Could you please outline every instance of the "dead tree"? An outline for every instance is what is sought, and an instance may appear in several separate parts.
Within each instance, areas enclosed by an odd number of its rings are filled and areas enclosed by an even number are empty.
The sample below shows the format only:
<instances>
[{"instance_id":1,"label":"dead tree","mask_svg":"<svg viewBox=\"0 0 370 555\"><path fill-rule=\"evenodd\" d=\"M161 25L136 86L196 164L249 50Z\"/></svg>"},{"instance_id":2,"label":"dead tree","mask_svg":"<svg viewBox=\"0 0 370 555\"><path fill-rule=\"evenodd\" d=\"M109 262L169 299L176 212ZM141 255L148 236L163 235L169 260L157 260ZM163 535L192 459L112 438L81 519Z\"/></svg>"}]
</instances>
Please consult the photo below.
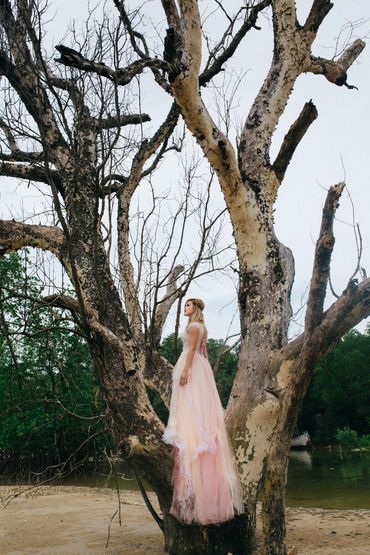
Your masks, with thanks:
<instances>
[{"instance_id":1,"label":"dead tree","mask_svg":"<svg viewBox=\"0 0 370 555\"><path fill-rule=\"evenodd\" d=\"M318 114L312 102L308 102L286 135L275 161L270 161L271 138L299 74L306 72L320 74L338 86L347 85L347 71L365 46L359 39L349 46L336 61L313 56L312 45L322 21L333 6L328 0L313 0L306 22L298 23L294 0L261 0L243 8L231 22L219 44L212 51L203 71L201 67L202 33L198 5L195 0L161 1L168 23L164 57L151 56L144 36L134 27L122 1L113 0L137 59L123 68L116 58L101 60L108 50L102 48L99 56L89 57L82 51L60 46L60 62L71 69L73 77L51 72L41 53L35 4L19 0L14 11L9 0L0 0L0 13L4 36L0 57L0 70L34 122L31 138L37 137L39 151L24 151L7 120L1 125L8 147L2 158L1 174L48 183L61 224L56 226L35 226L12 221L0 222L0 253L5 253L28 245L48 250L60 259L76 289L78 310L89 342L122 456L154 486L161 507L166 550L173 554L251 554L255 549L256 496L262 487L265 554L285 555L284 491L289 443L301 404L316 362L334 347L342 335L370 313L370 280L352 281L335 303L324 312L324 304L334 243L333 219L344 184L335 185L328 191L314 260L304 333L290 342L286 336L291 315L290 292L294 276L293 255L275 236L273 221L274 202L290 161L302 137ZM171 496L169 452L160 441L162 426L149 403L144 386L146 377L168 399L170 368L145 341L129 248L129 207L150 156L162 154L179 112L217 175L231 219L239 262L239 303L241 335L239 363L226 414L228 428L237 456L244 492L246 515L219 527L183 526L168 514ZM272 7L274 50L271 67L246 119L237 150L215 124L203 102L199 90L221 70L251 28L257 28L258 14L267 7ZM175 101L161 129L132 152L129 172L101 174L102 159L109 160L125 126L145 121L146 115L120 114L117 92L145 69L152 72L155 80ZM99 222L101 199L113 192L118 196L117 228L120 275L125 301L123 305L113 280ZM114 115L103 113L97 117L81 92L89 75L96 75L113 86ZM106 152L95 148L102 131L114 128L117 132Z\"/></svg>"},{"instance_id":2,"label":"dead tree","mask_svg":"<svg viewBox=\"0 0 370 555\"><path fill-rule=\"evenodd\" d=\"M202 100L199 86L202 82L201 63L202 35L198 3L194 0L162 2L167 18L168 25L174 29L181 47L177 65L181 70L171 84L172 93L188 126L217 174L231 218L239 258L239 291L238 296L242 337L238 367L227 410L227 423L238 458L248 515L248 543L253 546L256 498L262 484L263 522L266 555L285 555L284 493L288 451L297 416L314 367L319 359L334 347L340 337L370 313L370 280L366 279L359 283L352 281L337 301L324 312L324 304L334 243L333 220L343 187L341 183L330 188L324 208L320 233L317 243L307 307L304 332L292 342L287 340L287 331L291 315L290 294L294 273L292 253L275 236L273 221L274 204L288 165L301 139L318 114L312 102L307 102L287 133L275 161L269 160L272 136L299 75L309 72L322 75L337 86L347 85L347 71L366 45L360 40L354 41L336 61L314 56L312 46L320 25L334 4L326 0L314 0L306 22L298 23L295 0L274 0L257 4L249 10L249 17L258 9L271 4L274 36L274 49L271 67L245 121L237 150L215 124Z\"/></svg>"}]
</instances>

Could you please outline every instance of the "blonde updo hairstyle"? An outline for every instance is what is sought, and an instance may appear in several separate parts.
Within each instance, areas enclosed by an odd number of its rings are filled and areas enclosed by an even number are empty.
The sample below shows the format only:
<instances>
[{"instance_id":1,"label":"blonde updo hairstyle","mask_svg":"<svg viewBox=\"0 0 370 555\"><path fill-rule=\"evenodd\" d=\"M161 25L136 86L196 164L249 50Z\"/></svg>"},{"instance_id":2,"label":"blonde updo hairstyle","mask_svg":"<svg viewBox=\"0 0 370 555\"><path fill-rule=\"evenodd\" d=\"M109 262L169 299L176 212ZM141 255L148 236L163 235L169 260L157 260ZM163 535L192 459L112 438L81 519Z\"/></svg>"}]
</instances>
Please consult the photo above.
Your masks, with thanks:
<instances>
[{"instance_id":1,"label":"blonde updo hairstyle","mask_svg":"<svg viewBox=\"0 0 370 555\"><path fill-rule=\"evenodd\" d=\"M205 323L203 312L205 305L204 301L200 299L196 298L190 298L185 302L191 301L193 305L194 310L192 314L189 318L189 324L195 322L199 322L203 324Z\"/></svg>"}]
</instances>

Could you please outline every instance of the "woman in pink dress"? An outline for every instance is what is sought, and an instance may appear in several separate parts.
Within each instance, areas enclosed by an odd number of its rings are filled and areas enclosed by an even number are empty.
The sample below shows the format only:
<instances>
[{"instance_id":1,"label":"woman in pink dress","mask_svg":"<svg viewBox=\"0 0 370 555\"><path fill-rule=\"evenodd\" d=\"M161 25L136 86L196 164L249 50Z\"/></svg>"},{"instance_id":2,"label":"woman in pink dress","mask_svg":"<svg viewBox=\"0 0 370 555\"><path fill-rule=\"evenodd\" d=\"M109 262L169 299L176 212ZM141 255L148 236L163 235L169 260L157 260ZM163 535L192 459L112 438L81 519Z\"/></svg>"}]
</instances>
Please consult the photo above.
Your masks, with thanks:
<instances>
[{"instance_id":1,"label":"woman in pink dress","mask_svg":"<svg viewBox=\"0 0 370 555\"><path fill-rule=\"evenodd\" d=\"M221 404L216 386L212 369L208 361L206 346L207 334L203 314L204 304L201 299L190 299L185 303L184 314L190 319L182 336L183 350L173 370L172 393L168 423L163 435L163 441L173 445L173 470L172 474L173 496L170 512L180 521L189 524L194 523L204 525L220 523L231 519L236 515L244 512L241 489L234 456L231 448L224 421L224 410Z\"/></svg>"}]
</instances>

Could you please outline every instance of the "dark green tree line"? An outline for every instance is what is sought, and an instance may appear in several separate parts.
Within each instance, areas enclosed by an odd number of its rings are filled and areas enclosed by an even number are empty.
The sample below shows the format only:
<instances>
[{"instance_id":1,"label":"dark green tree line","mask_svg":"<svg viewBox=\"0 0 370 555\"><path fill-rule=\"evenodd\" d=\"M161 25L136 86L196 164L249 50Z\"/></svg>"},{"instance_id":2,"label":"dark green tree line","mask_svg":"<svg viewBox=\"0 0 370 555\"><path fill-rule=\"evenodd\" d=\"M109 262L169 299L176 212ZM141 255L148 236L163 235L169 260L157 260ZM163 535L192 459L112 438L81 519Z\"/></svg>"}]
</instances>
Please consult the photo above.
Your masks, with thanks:
<instances>
[{"instance_id":1,"label":"dark green tree line","mask_svg":"<svg viewBox=\"0 0 370 555\"><path fill-rule=\"evenodd\" d=\"M93 456L99 456L109 440L104 433L104 407L99 395L98 383L92 369L91 359L85 340L75 333L70 321L62 311L56 314L54 308L37 306L35 300L43 290L43 284L35 277L31 277L31 267L26 250L20 254L14 253L0 259L0 413L1 417L0 438L0 468L3 473L21 475L33 470L42 471L49 465L61 465L56 468L65 473Z\"/></svg>"},{"instance_id":2,"label":"dark green tree line","mask_svg":"<svg viewBox=\"0 0 370 555\"><path fill-rule=\"evenodd\" d=\"M313 437L314 441L320 444L336 443L336 431L347 427L362 435L370 434L370 327L368 327L367 332L362 334L355 330L350 331L339 343L336 348L319 363L315 369L310 387L304 403L299 423L300 429L308 429Z\"/></svg>"}]
</instances>

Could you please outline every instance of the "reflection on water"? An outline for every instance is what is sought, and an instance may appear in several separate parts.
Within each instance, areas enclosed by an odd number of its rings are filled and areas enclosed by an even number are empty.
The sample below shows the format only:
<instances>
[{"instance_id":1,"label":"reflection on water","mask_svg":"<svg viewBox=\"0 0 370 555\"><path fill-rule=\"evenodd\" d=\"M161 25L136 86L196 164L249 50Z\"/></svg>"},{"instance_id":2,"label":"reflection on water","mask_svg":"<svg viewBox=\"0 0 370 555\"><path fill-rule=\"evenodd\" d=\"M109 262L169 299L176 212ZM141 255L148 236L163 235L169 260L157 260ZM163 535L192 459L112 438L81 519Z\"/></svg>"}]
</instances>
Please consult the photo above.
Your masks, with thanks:
<instances>
[{"instance_id":1,"label":"reflection on water","mask_svg":"<svg viewBox=\"0 0 370 555\"><path fill-rule=\"evenodd\" d=\"M287 494L287 505L294 506L346 509L364 508L370 509L370 453L360 453L354 452L344 454L339 451L325 451L315 450L311 453L307 451L297 452L291 451L289 457Z\"/></svg>"},{"instance_id":2,"label":"reflection on water","mask_svg":"<svg viewBox=\"0 0 370 555\"><path fill-rule=\"evenodd\" d=\"M297 449L295 450L291 450L289 454L289 460L290 466L303 467L311 469L312 467L312 452L304 449L299 450Z\"/></svg>"}]
</instances>

